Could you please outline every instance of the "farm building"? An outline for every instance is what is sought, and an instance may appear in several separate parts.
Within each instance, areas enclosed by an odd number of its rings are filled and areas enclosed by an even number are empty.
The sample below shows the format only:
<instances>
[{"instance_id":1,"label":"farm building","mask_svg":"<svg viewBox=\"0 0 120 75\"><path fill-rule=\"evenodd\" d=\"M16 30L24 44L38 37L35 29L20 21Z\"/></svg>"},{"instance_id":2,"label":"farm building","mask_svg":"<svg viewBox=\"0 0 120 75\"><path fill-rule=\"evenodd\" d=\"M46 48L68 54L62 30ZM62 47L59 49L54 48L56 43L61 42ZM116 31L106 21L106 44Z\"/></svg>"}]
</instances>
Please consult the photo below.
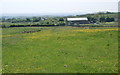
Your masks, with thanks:
<instances>
[{"instance_id":1,"label":"farm building","mask_svg":"<svg viewBox=\"0 0 120 75\"><path fill-rule=\"evenodd\" d=\"M74 25L85 24L89 24L88 19L86 18L66 18L66 25Z\"/></svg>"}]
</instances>

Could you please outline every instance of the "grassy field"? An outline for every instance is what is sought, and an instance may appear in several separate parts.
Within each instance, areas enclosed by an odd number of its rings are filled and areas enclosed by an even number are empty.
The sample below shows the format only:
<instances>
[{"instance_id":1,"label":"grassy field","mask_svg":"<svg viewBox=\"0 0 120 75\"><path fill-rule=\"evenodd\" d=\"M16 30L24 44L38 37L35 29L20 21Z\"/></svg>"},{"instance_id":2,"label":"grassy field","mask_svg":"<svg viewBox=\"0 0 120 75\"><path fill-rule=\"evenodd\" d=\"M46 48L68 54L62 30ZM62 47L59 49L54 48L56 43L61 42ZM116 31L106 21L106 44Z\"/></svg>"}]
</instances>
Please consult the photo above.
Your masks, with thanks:
<instances>
[{"instance_id":1,"label":"grassy field","mask_svg":"<svg viewBox=\"0 0 120 75\"><path fill-rule=\"evenodd\" d=\"M118 73L118 32L117 28L93 28L87 29L76 27L23 27L19 28L3 28L2 41L3 41L2 46L3 62L3 73L79 73ZM38 31L36 32L31 32L32 31ZM30 32L30 33L26 33L26 32Z\"/></svg>"}]
</instances>

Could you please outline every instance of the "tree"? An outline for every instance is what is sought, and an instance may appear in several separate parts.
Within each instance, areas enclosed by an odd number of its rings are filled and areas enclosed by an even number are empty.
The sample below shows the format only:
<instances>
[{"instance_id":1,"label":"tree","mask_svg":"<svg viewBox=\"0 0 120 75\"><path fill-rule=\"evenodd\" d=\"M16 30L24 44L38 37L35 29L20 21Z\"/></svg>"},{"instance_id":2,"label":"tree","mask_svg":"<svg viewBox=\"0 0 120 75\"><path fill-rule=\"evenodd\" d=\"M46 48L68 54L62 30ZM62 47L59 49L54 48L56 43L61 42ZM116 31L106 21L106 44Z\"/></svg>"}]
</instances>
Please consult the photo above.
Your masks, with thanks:
<instances>
[{"instance_id":1,"label":"tree","mask_svg":"<svg viewBox=\"0 0 120 75\"><path fill-rule=\"evenodd\" d=\"M116 20L113 18L111 18L112 23L114 21Z\"/></svg>"},{"instance_id":2,"label":"tree","mask_svg":"<svg viewBox=\"0 0 120 75\"><path fill-rule=\"evenodd\" d=\"M2 17L2 22L5 22L5 18Z\"/></svg>"},{"instance_id":3,"label":"tree","mask_svg":"<svg viewBox=\"0 0 120 75\"><path fill-rule=\"evenodd\" d=\"M101 22L105 22L106 18L105 20L105 17L100 17L99 21Z\"/></svg>"},{"instance_id":4,"label":"tree","mask_svg":"<svg viewBox=\"0 0 120 75\"><path fill-rule=\"evenodd\" d=\"M64 19L62 18L60 18L59 21L64 21Z\"/></svg>"},{"instance_id":5,"label":"tree","mask_svg":"<svg viewBox=\"0 0 120 75\"><path fill-rule=\"evenodd\" d=\"M97 21L97 19L93 17L89 17L91 16L87 17L89 22L92 23L96 23Z\"/></svg>"},{"instance_id":6,"label":"tree","mask_svg":"<svg viewBox=\"0 0 120 75\"><path fill-rule=\"evenodd\" d=\"M33 17L33 22L38 22L39 20L37 17Z\"/></svg>"},{"instance_id":7,"label":"tree","mask_svg":"<svg viewBox=\"0 0 120 75\"><path fill-rule=\"evenodd\" d=\"M115 20L114 19L109 17L107 17L105 21L107 22L111 22Z\"/></svg>"},{"instance_id":8,"label":"tree","mask_svg":"<svg viewBox=\"0 0 120 75\"><path fill-rule=\"evenodd\" d=\"M14 18L12 18L11 21L12 23L16 23L18 21Z\"/></svg>"},{"instance_id":9,"label":"tree","mask_svg":"<svg viewBox=\"0 0 120 75\"><path fill-rule=\"evenodd\" d=\"M26 18L26 22L31 22L30 18Z\"/></svg>"}]
</instances>

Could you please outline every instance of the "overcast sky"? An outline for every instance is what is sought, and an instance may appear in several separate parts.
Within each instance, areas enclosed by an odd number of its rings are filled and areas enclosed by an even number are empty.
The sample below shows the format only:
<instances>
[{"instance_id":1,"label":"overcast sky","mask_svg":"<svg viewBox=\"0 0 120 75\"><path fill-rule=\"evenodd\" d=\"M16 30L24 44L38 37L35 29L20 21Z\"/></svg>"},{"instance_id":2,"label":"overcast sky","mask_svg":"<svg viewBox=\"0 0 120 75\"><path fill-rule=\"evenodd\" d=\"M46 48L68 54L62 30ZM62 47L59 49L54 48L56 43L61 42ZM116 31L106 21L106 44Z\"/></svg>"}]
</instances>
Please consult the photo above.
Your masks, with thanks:
<instances>
[{"instance_id":1,"label":"overcast sky","mask_svg":"<svg viewBox=\"0 0 120 75\"><path fill-rule=\"evenodd\" d=\"M38 14L41 13L78 13L80 12L85 13L83 12L88 13L103 11L107 11L116 12L118 11L118 1L120 0L88 0L90 1L86 0L0 0L0 8L3 8L1 9L0 10L0 14L2 13L7 14L5 13L10 14L19 14L34 13Z\"/></svg>"}]
</instances>

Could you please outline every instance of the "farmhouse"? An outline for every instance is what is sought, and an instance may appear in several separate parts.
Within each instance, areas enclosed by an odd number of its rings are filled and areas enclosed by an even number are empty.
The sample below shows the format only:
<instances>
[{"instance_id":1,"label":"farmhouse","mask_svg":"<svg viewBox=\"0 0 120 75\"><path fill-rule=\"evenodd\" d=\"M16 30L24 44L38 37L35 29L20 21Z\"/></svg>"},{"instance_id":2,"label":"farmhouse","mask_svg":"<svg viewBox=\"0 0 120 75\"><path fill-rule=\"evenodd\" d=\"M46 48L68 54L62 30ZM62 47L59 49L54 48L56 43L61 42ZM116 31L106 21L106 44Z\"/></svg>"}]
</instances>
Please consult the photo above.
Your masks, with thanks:
<instances>
[{"instance_id":1,"label":"farmhouse","mask_svg":"<svg viewBox=\"0 0 120 75\"><path fill-rule=\"evenodd\" d=\"M74 25L85 24L89 24L88 19L86 17L82 18L84 17L80 18L66 18L66 25Z\"/></svg>"}]
</instances>

